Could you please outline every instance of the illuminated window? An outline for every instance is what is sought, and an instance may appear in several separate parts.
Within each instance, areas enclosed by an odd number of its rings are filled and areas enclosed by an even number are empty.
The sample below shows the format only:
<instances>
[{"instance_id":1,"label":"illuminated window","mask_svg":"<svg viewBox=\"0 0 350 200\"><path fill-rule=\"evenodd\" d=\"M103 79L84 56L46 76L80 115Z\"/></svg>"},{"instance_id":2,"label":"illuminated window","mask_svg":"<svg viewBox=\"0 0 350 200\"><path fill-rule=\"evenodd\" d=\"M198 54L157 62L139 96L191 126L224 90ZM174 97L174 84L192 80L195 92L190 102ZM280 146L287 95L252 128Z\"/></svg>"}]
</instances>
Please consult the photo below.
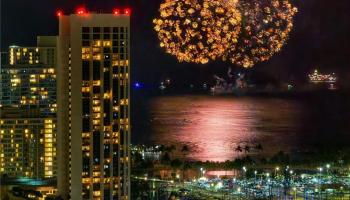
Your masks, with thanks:
<instances>
[{"instance_id":1,"label":"illuminated window","mask_svg":"<svg viewBox=\"0 0 350 200\"><path fill-rule=\"evenodd\" d=\"M90 52L90 48L88 47L83 47L82 49L82 53L85 54L89 54Z\"/></svg>"},{"instance_id":2,"label":"illuminated window","mask_svg":"<svg viewBox=\"0 0 350 200\"><path fill-rule=\"evenodd\" d=\"M82 87L82 92L90 92L90 87Z\"/></svg>"},{"instance_id":3,"label":"illuminated window","mask_svg":"<svg viewBox=\"0 0 350 200\"><path fill-rule=\"evenodd\" d=\"M101 60L101 54L96 54L98 55L93 55L93 60Z\"/></svg>"},{"instance_id":4,"label":"illuminated window","mask_svg":"<svg viewBox=\"0 0 350 200\"><path fill-rule=\"evenodd\" d=\"M93 42L93 46L98 47L102 46L101 45L101 40L94 40Z\"/></svg>"},{"instance_id":5,"label":"illuminated window","mask_svg":"<svg viewBox=\"0 0 350 200\"><path fill-rule=\"evenodd\" d=\"M109 41L103 41L103 46L106 47L110 47L111 46L111 42Z\"/></svg>"},{"instance_id":6,"label":"illuminated window","mask_svg":"<svg viewBox=\"0 0 350 200\"><path fill-rule=\"evenodd\" d=\"M100 86L101 82L100 80L96 80L98 81L93 81L93 85L96 86Z\"/></svg>"},{"instance_id":7,"label":"illuminated window","mask_svg":"<svg viewBox=\"0 0 350 200\"><path fill-rule=\"evenodd\" d=\"M82 54L82 58L83 60L87 60L90 59L90 54Z\"/></svg>"}]
</instances>

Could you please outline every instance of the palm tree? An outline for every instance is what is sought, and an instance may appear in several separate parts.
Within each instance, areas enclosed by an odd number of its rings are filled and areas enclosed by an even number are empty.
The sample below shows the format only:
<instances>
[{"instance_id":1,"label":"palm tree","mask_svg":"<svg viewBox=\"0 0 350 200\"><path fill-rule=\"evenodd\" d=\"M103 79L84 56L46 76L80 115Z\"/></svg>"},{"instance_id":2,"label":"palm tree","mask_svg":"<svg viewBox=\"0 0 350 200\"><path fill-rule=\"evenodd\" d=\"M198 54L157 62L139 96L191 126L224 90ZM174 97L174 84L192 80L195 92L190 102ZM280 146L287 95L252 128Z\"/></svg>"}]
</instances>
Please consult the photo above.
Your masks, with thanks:
<instances>
[{"instance_id":1,"label":"palm tree","mask_svg":"<svg viewBox=\"0 0 350 200\"><path fill-rule=\"evenodd\" d=\"M246 153L249 153L250 152L250 148L247 144L244 149Z\"/></svg>"},{"instance_id":2,"label":"palm tree","mask_svg":"<svg viewBox=\"0 0 350 200\"><path fill-rule=\"evenodd\" d=\"M182 155L186 155L189 151L189 147L186 145L184 145L181 150L181 152L184 154Z\"/></svg>"},{"instance_id":3,"label":"palm tree","mask_svg":"<svg viewBox=\"0 0 350 200\"><path fill-rule=\"evenodd\" d=\"M171 155L172 156L173 156L173 152L176 150L176 146L174 145L170 145L172 146L167 146L165 147L165 151L170 153Z\"/></svg>"},{"instance_id":4,"label":"palm tree","mask_svg":"<svg viewBox=\"0 0 350 200\"><path fill-rule=\"evenodd\" d=\"M236 153L237 151L239 158L240 156L240 152L241 154L243 150L241 146L239 145L234 149L235 151Z\"/></svg>"},{"instance_id":5,"label":"palm tree","mask_svg":"<svg viewBox=\"0 0 350 200\"><path fill-rule=\"evenodd\" d=\"M185 164L185 157L189 152L189 147L186 145L184 145L181 150L183 158L182 161L183 161L182 168L182 178L184 179Z\"/></svg>"},{"instance_id":6,"label":"palm tree","mask_svg":"<svg viewBox=\"0 0 350 200\"><path fill-rule=\"evenodd\" d=\"M236 152L242 152L243 151L241 146L239 144L235 149Z\"/></svg>"},{"instance_id":7,"label":"palm tree","mask_svg":"<svg viewBox=\"0 0 350 200\"><path fill-rule=\"evenodd\" d=\"M171 159L171 158L168 152L166 152L162 155L161 159L161 163L163 164L167 164L170 163Z\"/></svg>"}]
</instances>

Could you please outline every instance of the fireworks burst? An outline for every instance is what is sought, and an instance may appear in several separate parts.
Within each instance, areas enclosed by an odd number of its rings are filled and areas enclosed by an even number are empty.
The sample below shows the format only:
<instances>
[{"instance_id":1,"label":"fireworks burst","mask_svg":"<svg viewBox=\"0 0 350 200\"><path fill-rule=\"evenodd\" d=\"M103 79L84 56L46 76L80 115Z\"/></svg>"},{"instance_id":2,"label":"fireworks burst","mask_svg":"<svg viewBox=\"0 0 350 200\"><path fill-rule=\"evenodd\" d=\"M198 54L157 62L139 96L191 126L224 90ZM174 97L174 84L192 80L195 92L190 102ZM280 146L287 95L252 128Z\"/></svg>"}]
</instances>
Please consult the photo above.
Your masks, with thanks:
<instances>
[{"instance_id":1,"label":"fireworks burst","mask_svg":"<svg viewBox=\"0 0 350 200\"><path fill-rule=\"evenodd\" d=\"M179 61L198 63L204 64L212 60L222 57L228 48L234 49L237 42L237 38L240 31L241 16L240 12L236 9L235 4L230 4L230 6L223 5L220 1L214 0L167 0L162 4L160 6L160 17L153 20L155 26L154 28L157 32L161 47L165 48L167 53L176 56Z\"/></svg>"},{"instance_id":2,"label":"fireworks burst","mask_svg":"<svg viewBox=\"0 0 350 200\"><path fill-rule=\"evenodd\" d=\"M242 26L240 35L237 44L233 44L222 59L231 61L233 63L247 68L252 67L257 63L269 60L275 53L279 52L288 39L290 31L292 30L293 24L293 18L297 11L297 8L293 7L288 0L240 0L239 9L242 14Z\"/></svg>"},{"instance_id":3,"label":"fireworks burst","mask_svg":"<svg viewBox=\"0 0 350 200\"><path fill-rule=\"evenodd\" d=\"M180 0L165 0L165 3L160 5L160 17L153 20L154 28L157 32L161 47L165 48L166 52L177 57L180 62L206 63L212 60L219 58L230 61L234 64L248 68L253 66L257 63L269 60L275 53L279 52L288 39L291 30L293 26L293 18L297 11L288 0Z\"/></svg>"}]
</instances>

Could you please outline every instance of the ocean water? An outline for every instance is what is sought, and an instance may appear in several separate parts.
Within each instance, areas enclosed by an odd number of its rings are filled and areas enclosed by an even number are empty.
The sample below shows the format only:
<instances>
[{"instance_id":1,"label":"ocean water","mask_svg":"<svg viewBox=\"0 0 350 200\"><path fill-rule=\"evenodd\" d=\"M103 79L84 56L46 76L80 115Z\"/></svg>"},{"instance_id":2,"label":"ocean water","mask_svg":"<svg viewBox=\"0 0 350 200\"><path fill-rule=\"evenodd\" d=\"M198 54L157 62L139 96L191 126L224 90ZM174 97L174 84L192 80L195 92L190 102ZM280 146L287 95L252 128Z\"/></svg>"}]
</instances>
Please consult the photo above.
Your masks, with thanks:
<instances>
[{"instance_id":1,"label":"ocean water","mask_svg":"<svg viewBox=\"0 0 350 200\"><path fill-rule=\"evenodd\" d=\"M350 102L347 95L330 94L318 94L300 97L245 97L198 95L180 95L162 96L140 99L133 104L132 117L132 142L139 144L156 144L175 145L179 151L183 145L187 145L191 151L185 156L190 160L213 161L221 161L230 160L243 155L260 156L270 156L280 151L292 153L325 149L350 148ZM241 147L243 152L237 151L237 147ZM262 149L257 147L262 145Z\"/></svg>"}]
</instances>

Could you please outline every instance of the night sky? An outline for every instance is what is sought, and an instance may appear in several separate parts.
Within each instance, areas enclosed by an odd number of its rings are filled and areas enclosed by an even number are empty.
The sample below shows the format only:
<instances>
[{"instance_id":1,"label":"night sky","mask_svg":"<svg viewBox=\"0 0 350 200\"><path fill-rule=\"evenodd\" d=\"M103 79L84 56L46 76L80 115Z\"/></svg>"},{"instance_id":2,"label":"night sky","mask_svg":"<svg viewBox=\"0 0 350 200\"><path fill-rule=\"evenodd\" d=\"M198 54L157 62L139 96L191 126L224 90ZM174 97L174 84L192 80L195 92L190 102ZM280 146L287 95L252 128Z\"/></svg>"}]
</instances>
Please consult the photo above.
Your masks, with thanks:
<instances>
[{"instance_id":1,"label":"night sky","mask_svg":"<svg viewBox=\"0 0 350 200\"><path fill-rule=\"evenodd\" d=\"M202 65L179 63L175 58L166 54L160 47L153 27L152 20L157 14L161 0L131 0L127 1L109 0L33 0L1 0L1 51L6 50L9 45L15 44L21 46L35 46L36 35L56 35L58 31L58 25L55 12L58 8L63 9L66 14L74 12L75 8L80 5L85 5L88 10L95 11L112 12L113 8L119 6L123 7L130 6L132 10L132 56L132 76L134 81L139 81L149 84L158 83L161 79L169 77L178 82L188 83L204 81L211 78L213 73L225 73L229 64L220 61ZM273 77L283 80L304 80L307 73L316 67L326 72L337 72L343 80L350 78L350 0L344 0L294 0L293 4L298 7L299 12L295 18L294 28L290 36L290 40L280 53L274 56L270 61L256 65L256 67L248 72L258 77Z\"/></svg>"}]
</instances>

